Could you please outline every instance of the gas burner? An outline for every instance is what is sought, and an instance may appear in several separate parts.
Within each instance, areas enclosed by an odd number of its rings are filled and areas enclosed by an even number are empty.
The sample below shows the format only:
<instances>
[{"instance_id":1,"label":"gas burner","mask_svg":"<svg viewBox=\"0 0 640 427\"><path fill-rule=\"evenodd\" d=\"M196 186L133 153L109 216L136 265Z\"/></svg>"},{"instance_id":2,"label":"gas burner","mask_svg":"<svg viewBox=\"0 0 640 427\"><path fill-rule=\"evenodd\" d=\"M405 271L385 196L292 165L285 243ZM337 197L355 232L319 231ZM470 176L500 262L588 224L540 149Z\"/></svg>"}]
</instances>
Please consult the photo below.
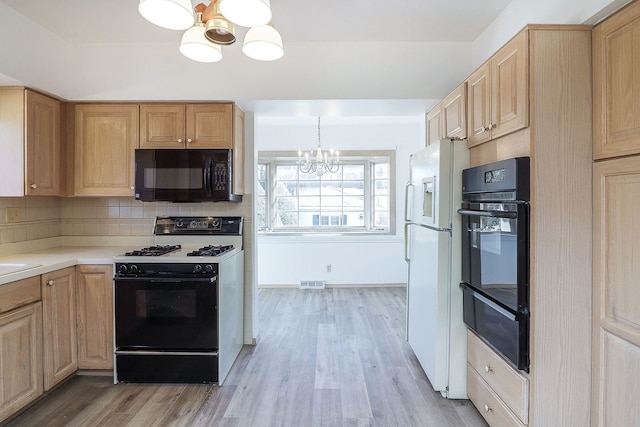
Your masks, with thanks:
<instances>
[{"instance_id":1,"label":"gas burner","mask_svg":"<svg viewBox=\"0 0 640 427\"><path fill-rule=\"evenodd\" d=\"M217 246L210 245L207 246L203 247L188 253L187 252L187 256L218 256L224 253L233 249L233 245L215 245Z\"/></svg>"},{"instance_id":2,"label":"gas burner","mask_svg":"<svg viewBox=\"0 0 640 427\"><path fill-rule=\"evenodd\" d=\"M146 247L139 250L135 250L130 252L125 253L125 256L159 256L167 254L181 249L181 245L153 245L155 246Z\"/></svg>"}]
</instances>

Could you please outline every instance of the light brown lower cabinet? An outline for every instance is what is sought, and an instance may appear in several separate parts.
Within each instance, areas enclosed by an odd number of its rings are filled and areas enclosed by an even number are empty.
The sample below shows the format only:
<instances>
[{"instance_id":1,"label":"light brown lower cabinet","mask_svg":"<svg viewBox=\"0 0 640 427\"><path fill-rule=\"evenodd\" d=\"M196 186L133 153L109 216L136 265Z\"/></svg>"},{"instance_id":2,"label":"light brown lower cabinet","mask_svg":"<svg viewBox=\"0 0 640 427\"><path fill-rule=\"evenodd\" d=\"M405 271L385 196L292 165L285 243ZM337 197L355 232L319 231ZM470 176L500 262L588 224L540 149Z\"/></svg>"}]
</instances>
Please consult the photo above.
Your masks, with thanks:
<instances>
[{"instance_id":1,"label":"light brown lower cabinet","mask_svg":"<svg viewBox=\"0 0 640 427\"><path fill-rule=\"evenodd\" d=\"M467 376L469 397L484 418L492 427L507 426L524 426L528 424L529 400L529 379L510 365L472 332L468 331L467 341L468 355Z\"/></svg>"},{"instance_id":2,"label":"light brown lower cabinet","mask_svg":"<svg viewBox=\"0 0 640 427\"><path fill-rule=\"evenodd\" d=\"M0 315L0 364L3 372L0 378L0 423L17 411L43 394L42 345L42 302L35 302L18 308Z\"/></svg>"},{"instance_id":3,"label":"light brown lower cabinet","mask_svg":"<svg viewBox=\"0 0 640 427\"><path fill-rule=\"evenodd\" d=\"M44 379L44 390L48 390L76 371L78 367L77 358L76 311L75 288L75 266L48 273L41 276L41 282L43 309Z\"/></svg>"},{"instance_id":4,"label":"light brown lower cabinet","mask_svg":"<svg viewBox=\"0 0 640 427\"><path fill-rule=\"evenodd\" d=\"M111 265L78 265L76 269L77 275L77 323L78 345L78 369L113 369L113 308L112 278L113 274Z\"/></svg>"}]
</instances>

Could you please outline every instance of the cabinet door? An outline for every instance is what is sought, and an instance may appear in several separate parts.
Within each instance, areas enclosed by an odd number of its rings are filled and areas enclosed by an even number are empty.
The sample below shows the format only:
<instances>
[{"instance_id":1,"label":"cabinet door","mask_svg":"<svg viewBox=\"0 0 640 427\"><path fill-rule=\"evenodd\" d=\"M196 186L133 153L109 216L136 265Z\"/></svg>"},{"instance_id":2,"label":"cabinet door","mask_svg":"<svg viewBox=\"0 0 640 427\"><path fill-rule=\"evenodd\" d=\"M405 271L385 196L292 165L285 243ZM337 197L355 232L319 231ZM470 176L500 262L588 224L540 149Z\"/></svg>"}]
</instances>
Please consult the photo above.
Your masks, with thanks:
<instances>
[{"instance_id":1,"label":"cabinet door","mask_svg":"<svg viewBox=\"0 0 640 427\"><path fill-rule=\"evenodd\" d=\"M44 389L48 390L59 382L73 373L77 370L77 351L75 285L75 267L71 267L45 274L41 276L42 297L43 301L44 357Z\"/></svg>"},{"instance_id":2,"label":"cabinet door","mask_svg":"<svg viewBox=\"0 0 640 427\"><path fill-rule=\"evenodd\" d=\"M38 195L57 196L61 195L61 176L60 172L61 152L60 124L61 120L61 103L57 100L26 89L25 93L26 101L26 121L25 126L26 160L25 194L30 195Z\"/></svg>"},{"instance_id":3,"label":"cabinet door","mask_svg":"<svg viewBox=\"0 0 640 427\"><path fill-rule=\"evenodd\" d=\"M490 67L488 62L475 71L467 80L467 126L468 146L471 147L490 140L491 135L489 127L491 119L491 92Z\"/></svg>"},{"instance_id":4,"label":"cabinet door","mask_svg":"<svg viewBox=\"0 0 640 427\"><path fill-rule=\"evenodd\" d=\"M78 354L78 369L113 369L113 322L112 265L78 265L76 269L77 273L77 312Z\"/></svg>"},{"instance_id":5,"label":"cabinet door","mask_svg":"<svg viewBox=\"0 0 640 427\"><path fill-rule=\"evenodd\" d=\"M592 426L627 426L636 425L640 419L640 406L637 401L638 380L640 375L640 288L636 279L640 258L636 243L640 240L640 225L637 220L637 213L640 208L640 156L597 162L594 166L594 241L593 284L592 367L593 371L591 413Z\"/></svg>"},{"instance_id":6,"label":"cabinet door","mask_svg":"<svg viewBox=\"0 0 640 427\"><path fill-rule=\"evenodd\" d=\"M426 117L427 123L427 137L426 144L427 146L436 141L440 140L443 136L442 127L442 105L443 104L439 103L428 112Z\"/></svg>"},{"instance_id":7,"label":"cabinet door","mask_svg":"<svg viewBox=\"0 0 640 427\"><path fill-rule=\"evenodd\" d=\"M451 138L466 138L466 100L467 96L466 89L466 82L465 81L442 101L442 123L444 136Z\"/></svg>"},{"instance_id":8,"label":"cabinet door","mask_svg":"<svg viewBox=\"0 0 640 427\"><path fill-rule=\"evenodd\" d=\"M594 80L593 93L594 112L593 117L594 143L593 158L598 159L640 153L640 60L640 2L632 2L628 7L595 27L592 34L593 76Z\"/></svg>"},{"instance_id":9,"label":"cabinet door","mask_svg":"<svg viewBox=\"0 0 640 427\"><path fill-rule=\"evenodd\" d=\"M491 95L492 99L491 106L491 138L494 139L528 126L528 60L529 56L528 47L528 31L522 31L497 52L490 61L491 73Z\"/></svg>"},{"instance_id":10,"label":"cabinet door","mask_svg":"<svg viewBox=\"0 0 640 427\"><path fill-rule=\"evenodd\" d=\"M142 104L140 107L140 148L184 148L186 144L185 135L185 104Z\"/></svg>"},{"instance_id":11,"label":"cabinet door","mask_svg":"<svg viewBox=\"0 0 640 427\"><path fill-rule=\"evenodd\" d=\"M234 105L233 141L233 186L232 190L233 194L243 195L244 193L244 124L244 112L236 105Z\"/></svg>"},{"instance_id":12,"label":"cabinet door","mask_svg":"<svg viewBox=\"0 0 640 427\"><path fill-rule=\"evenodd\" d=\"M98 104L76 106L75 133L75 196L133 196L134 184L134 151L138 144L138 138L139 110L138 105Z\"/></svg>"},{"instance_id":13,"label":"cabinet door","mask_svg":"<svg viewBox=\"0 0 640 427\"><path fill-rule=\"evenodd\" d=\"M28 404L43 393L42 342L42 304L37 302L0 315L0 362L2 370L0 377L0 422Z\"/></svg>"},{"instance_id":14,"label":"cabinet door","mask_svg":"<svg viewBox=\"0 0 640 427\"><path fill-rule=\"evenodd\" d=\"M233 148L233 104L188 104L186 107L186 128L187 148Z\"/></svg>"}]
</instances>

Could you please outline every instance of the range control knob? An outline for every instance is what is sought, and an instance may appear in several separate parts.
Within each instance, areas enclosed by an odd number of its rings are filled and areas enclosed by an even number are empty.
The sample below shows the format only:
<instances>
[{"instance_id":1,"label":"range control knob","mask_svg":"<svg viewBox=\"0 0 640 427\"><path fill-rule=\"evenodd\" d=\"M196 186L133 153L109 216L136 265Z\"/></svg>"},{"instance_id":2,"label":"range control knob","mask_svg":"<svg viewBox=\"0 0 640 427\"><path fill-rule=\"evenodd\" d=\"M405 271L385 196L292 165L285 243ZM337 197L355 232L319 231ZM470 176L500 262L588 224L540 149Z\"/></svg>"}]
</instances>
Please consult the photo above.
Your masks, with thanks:
<instances>
[{"instance_id":1,"label":"range control knob","mask_svg":"<svg viewBox=\"0 0 640 427\"><path fill-rule=\"evenodd\" d=\"M193 271L196 273L198 273L202 272L202 266L200 264L196 264L194 267Z\"/></svg>"},{"instance_id":2,"label":"range control knob","mask_svg":"<svg viewBox=\"0 0 640 427\"><path fill-rule=\"evenodd\" d=\"M208 263L205 267L205 271L208 273L214 272L213 271L213 265L209 264Z\"/></svg>"},{"instance_id":3,"label":"range control knob","mask_svg":"<svg viewBox=\"0 0 640 427\"><path fill-rule=\"evenodd\" d=\"M138 266L134 264L129 267L129 271L132 273L137 273L138 271Z\"/></svg>"},{"instance_id":4,"label":"range control knob","mask_svg":"<svg viewBox=\"0 0 640 427\"><path fill-rule=\"evenodd\" d=\"M126 273L127 272L127 268L126 264L120 264L118 267L118 272L122 274Z\"/></svg>"}]
</instances>

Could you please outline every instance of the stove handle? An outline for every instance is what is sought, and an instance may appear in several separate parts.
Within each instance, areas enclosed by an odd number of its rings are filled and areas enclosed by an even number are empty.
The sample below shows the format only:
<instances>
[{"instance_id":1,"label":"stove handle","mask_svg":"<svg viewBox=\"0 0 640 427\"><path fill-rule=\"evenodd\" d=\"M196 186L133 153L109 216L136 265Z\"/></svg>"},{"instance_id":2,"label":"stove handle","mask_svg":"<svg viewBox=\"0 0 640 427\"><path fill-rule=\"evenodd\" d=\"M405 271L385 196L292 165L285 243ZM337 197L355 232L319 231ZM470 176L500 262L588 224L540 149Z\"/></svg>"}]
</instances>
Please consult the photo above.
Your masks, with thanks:
<instances>
[{"instance_id":1,"label":"stove handle","mask_svg":"<svg viewBox=\"0 0 640 427\"><path fill-rule=\"evenodd\" d=\"M492 217L512 219L517 219L517 213L513 212L501 211L481 211L464 209L460 209L456 212L462 215L475 216Z\"/></svg>"},{"instance_id":2,"label":"stove handle","mask_svg":"<svg viewBox=\"0 0 640 427\"><path fill-rule=\"evenodd\" d=\"M125 282L141 282L143 281L149 283L173 283L196 282L206 282L215 283L217 280L217 275L215 276L211 276L203 277L199 276L193 277L171 278L160 278L138 277L120 277L116 276L114 279L117 283L118 281Z\"/></svg>"}]
</instances>

